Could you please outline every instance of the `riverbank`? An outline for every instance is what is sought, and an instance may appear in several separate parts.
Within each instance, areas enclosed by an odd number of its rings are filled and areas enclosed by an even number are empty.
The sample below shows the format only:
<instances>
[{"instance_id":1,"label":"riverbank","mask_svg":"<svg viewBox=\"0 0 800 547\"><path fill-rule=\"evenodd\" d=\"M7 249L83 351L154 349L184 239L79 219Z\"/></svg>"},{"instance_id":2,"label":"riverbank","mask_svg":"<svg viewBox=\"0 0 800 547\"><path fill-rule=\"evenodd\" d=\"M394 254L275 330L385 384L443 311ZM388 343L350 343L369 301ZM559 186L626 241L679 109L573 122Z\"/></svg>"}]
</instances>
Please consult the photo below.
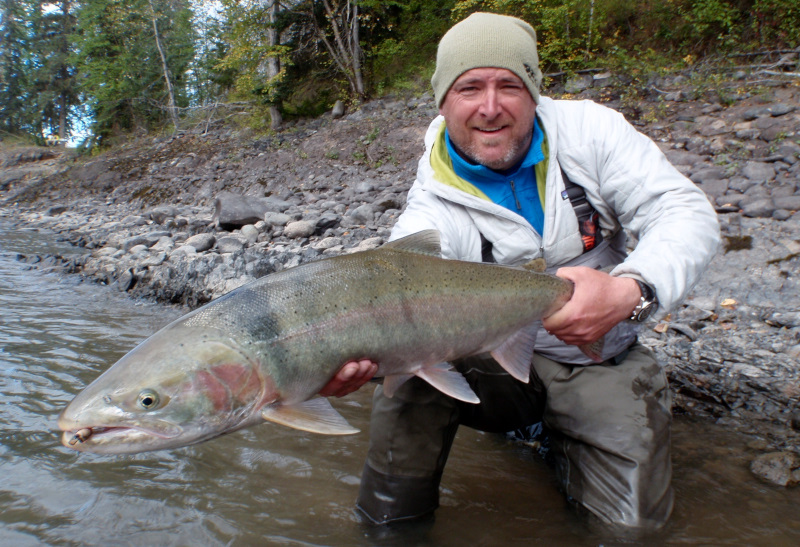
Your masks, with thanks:
<instances>
[{"instance_id":1,"label":"riverbank","mask_svg":"<svg viewBox=\"0 0 800 547\"><path fill-rule=\"evenodd\" d=\"M336 120L331 117L299 122L268 138L221 126L164 137L140 138L107 153L85 160L40 149L2 150L0 181L4 215L23 225L52 230L88 252L78 257L20 257L26 261L71 272L93 281L111 285L133 296L192 308L265 274L315 259L378 246L386 240L412 182L426 126L437 112L430 95L410 99L374 101ZM800 187L800 87L790 79L754 80L745 78L721 83L712 92L693 89L684 77L653 81L650 96L633 104L625 100L621 86L571 87L567 98L593 98L621 111L643 132L655 140L672 162L704 191L719 213L725 245L687 301L664 322L648 324L641 338L658 353L675 389L675 412L702 416L755 435L754 447L764 453L765 468L757 458L754 471L780 484L800 483L800 460L790 455L800 440ZM550 91L555 97L566 90L563 86Z\"/></svg>"}]
</instances>

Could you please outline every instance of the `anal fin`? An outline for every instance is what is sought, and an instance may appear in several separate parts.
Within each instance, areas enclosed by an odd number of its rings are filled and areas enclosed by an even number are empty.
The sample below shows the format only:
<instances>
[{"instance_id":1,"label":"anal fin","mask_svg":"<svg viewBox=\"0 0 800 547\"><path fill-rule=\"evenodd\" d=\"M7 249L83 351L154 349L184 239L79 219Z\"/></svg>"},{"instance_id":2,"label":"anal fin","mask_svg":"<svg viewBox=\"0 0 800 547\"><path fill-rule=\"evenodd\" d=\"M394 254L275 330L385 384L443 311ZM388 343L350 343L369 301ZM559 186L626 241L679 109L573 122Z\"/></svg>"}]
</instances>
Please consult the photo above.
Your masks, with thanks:
<instances>
[{"instance_id":1,"label":"anal fin","mask_svg":"<svg viewBox=\"0 0 800 547\"><path fill-rule=\"evenodd\" d=\"M359 433L359 430L350 425L331 405L327 398L314 398L299 404L291 405L278 405L265 407L260 413L265 420L308 432L330 435L343 435Z\"/></svg>"}]
</instances>

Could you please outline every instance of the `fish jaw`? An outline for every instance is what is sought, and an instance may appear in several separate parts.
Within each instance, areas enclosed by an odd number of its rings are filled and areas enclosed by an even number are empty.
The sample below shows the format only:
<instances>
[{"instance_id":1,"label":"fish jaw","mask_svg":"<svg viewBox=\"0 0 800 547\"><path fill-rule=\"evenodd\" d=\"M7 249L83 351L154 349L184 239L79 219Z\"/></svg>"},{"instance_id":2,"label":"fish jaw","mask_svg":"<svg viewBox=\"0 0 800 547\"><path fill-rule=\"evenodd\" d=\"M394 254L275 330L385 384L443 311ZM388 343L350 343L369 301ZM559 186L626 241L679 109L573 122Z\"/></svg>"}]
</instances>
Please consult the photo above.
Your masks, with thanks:
<instances>
[{"instance_id":1,"label":"fish jaw","mask_svg":"<svg viewBox=\"0 0 800 547\"><path fill-rule=\"evenodd\" d=\"M278 398L274 385L258 371L258 367L227 339L208 331L168 327L152 336L129 353L82 391L62 412L58 420L64 446L77 451L107 454L122 454L174 448L198 443L261 421L260 407Z\"/></svg>"}]
</instances>

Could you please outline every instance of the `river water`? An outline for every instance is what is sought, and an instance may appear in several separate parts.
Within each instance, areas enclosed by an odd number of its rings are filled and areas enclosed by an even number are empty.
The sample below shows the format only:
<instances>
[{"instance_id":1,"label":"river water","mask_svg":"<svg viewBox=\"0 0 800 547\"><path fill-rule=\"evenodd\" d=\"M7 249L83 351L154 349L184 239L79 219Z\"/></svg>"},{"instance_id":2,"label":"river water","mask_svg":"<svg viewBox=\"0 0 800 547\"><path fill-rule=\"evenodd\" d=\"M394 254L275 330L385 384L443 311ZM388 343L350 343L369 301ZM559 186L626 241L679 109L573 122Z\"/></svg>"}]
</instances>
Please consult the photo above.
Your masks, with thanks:
<instances>
[{"instance_id":1,"label":"river water","mask_svg":"<svg viewBox=\"0 0 800 547\"><path fill-rule=\"evenodd\" d=\"M800 545L800 488L786 489L761 483L748 472L751 439L731 432L716 424L677 419L673 444L674 480L677 500L673 517L665 529L634 541L588 527L568 510L549 469L528 447L464 428L458 434L442 483L442 498L435 522L386 530L363 525L353 508L367 442L367 433L346 437L323 437L265 423L197 446L131 456L99 456L74 452L60 446L56 423L57 414L82 387L149 334L181 314L179 310L133 301L113 290L27 266L18 256L78 252L47 234L13 228L0 217L0 503L0 545L304 545L577 545ZM367 388L333 404L357 427L367 430L371 390Z\"/></svg>"}]
</instances>

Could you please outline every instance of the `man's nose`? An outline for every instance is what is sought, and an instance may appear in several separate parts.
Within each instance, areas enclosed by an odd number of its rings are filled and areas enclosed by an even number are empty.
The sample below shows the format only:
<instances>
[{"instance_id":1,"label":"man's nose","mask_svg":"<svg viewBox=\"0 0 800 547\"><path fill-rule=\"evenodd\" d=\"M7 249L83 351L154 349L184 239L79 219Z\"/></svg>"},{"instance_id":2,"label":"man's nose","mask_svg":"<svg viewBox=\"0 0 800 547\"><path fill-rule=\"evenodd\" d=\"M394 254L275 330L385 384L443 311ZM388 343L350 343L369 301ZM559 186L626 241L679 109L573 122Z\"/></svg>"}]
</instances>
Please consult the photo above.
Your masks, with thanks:
<instances>
[{"instance_id":1,"label":"man's nose","mask_svg":"<svg viewBox=\"0 0 800 547\"><path fill-rule=\"evenodd\" d=\"M501 108L499 102L499 97L496 89L490 86L484 91L482 98L479 111L481 115L490 119L496 117L500 112Z\"/></svg>"}]
</instances>

